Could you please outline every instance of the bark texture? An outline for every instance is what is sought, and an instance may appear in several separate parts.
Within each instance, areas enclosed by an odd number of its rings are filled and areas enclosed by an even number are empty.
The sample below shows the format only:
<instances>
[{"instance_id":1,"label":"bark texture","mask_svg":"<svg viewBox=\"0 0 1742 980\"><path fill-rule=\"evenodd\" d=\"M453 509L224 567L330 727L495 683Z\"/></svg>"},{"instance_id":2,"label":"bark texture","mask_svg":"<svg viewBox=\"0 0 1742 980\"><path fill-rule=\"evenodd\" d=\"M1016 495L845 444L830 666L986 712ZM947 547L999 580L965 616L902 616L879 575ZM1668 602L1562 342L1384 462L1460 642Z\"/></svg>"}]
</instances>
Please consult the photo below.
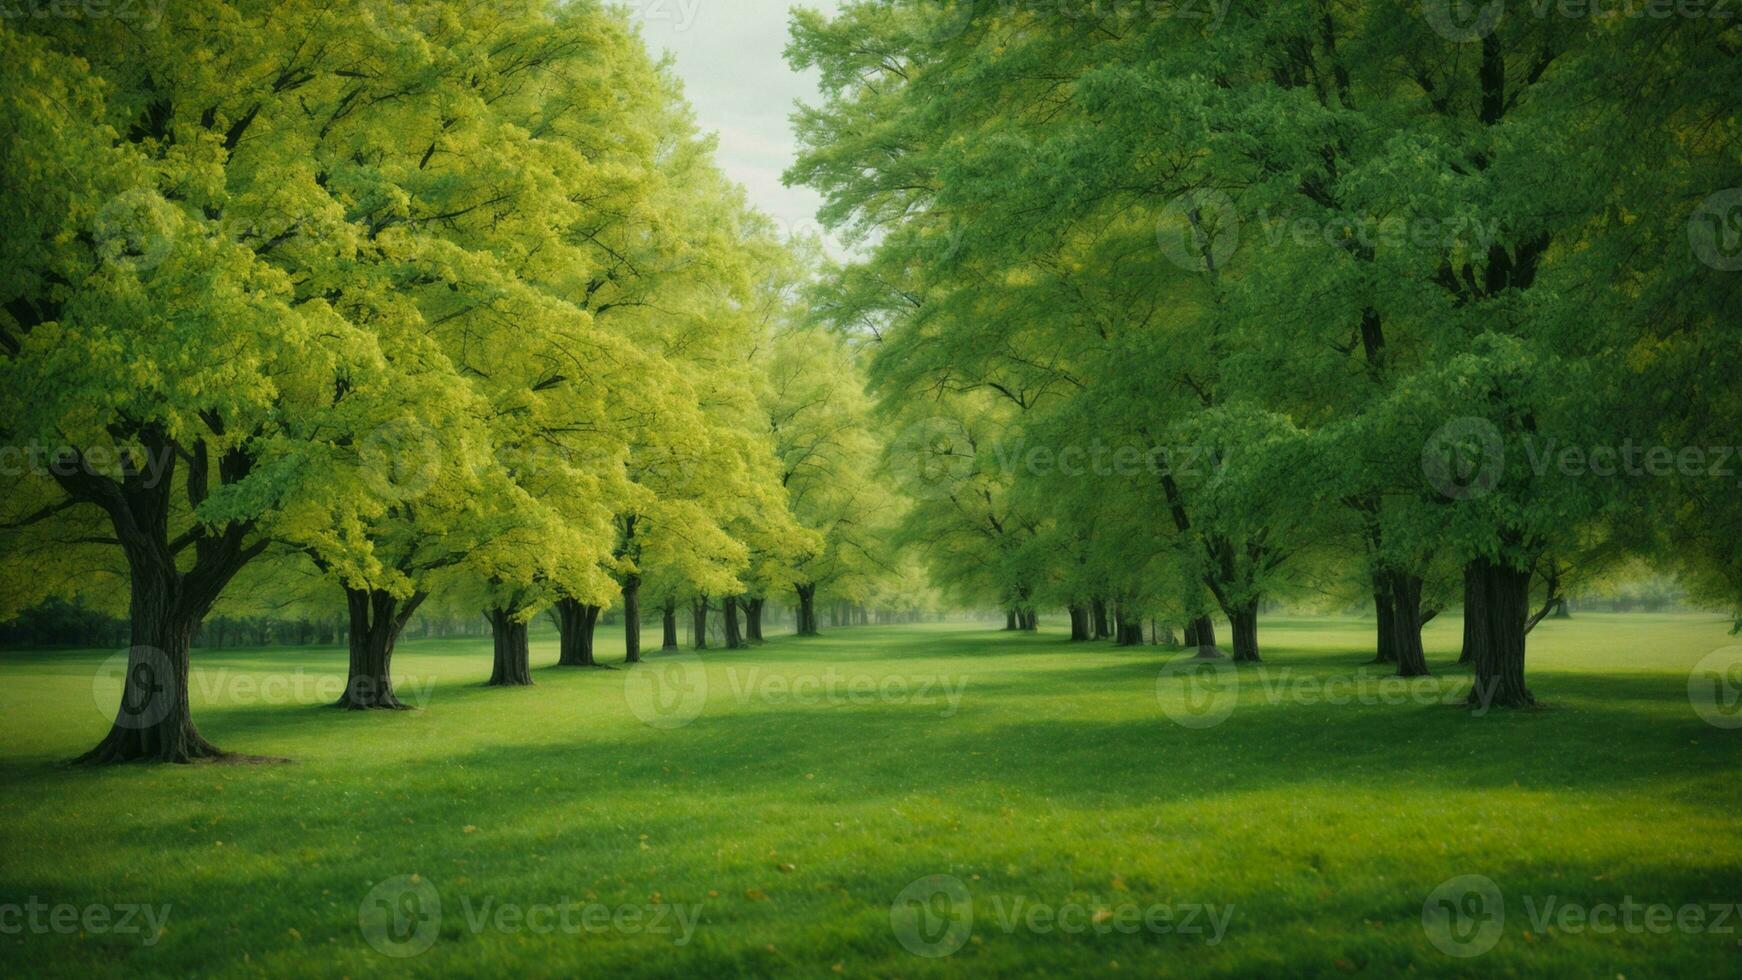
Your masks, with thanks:
<instances>
[{"instance_id":1,"label":"bark texture","mask_svg":"<svg viewBox=\"0 0 1742 980\"><path fill-rule=\"evenodd\" d=\"M724 598L722 603L723 613L725 642L728 649L743 649L748 645L741 632L739 613L739 600L735 597L729 596Z\"/></svg>"},{"instance_id":2,"label":"bark texture","mask_svg":"<svg viewBox=\"0 0 1742 980\"><path fill-rule=\"evenodd\" d=\"M694 650L708 650L707 634L709 602L708 597L704 595L698 597L692 601L692 625L693 631L692 644Z\"/></svg>"},{"instance_id":3,"label":"bark texture","mask_svg":"<svg viewBox=\"0 0 1742 980\"><path fill-rule=\"evenodd\" d=\"M796 632L800 636L819 636L815 610L815 593L817 588L815 584L801 584L794 587L799 601Z\"/></svg>"},{"instance_id":4,"label":"bark texture","mask_svg":"<svg viewBox=\"0 0 1742 980\"><path fill-rule=\"evenodd\" d=\"M368 590L345 588L349 626L349 663L345 690L334 706L349 710L406 710L407 706L398 700L392 687L391 660L397 638L412 615L426 597L426 593L418 592L403 601L382 590Z\"/></svg>"},{"instance_id":5,"label":"bark texture","mask_svg":"<svg viewBox=\"0 0 1742 980\"><path fill-rule=\"evenodd\" d=\"M527 624L517 619L511 610L498 607L488 610L487 615L491 624L494 650L493 669L488 686L531 686L533 682L530 674Z\"/></svg>"},{"instance_id":6,"label":"bark texture","mask_svg":"<svg viewBox=\"0 0 1742 980\"><path fill-rule=\"evenodd\" d=\"M1479 635L1474 658L1474 683L1467 702L1485 709L1496 707L1528 707L1536 702L1525 682L1524 674L1528 612L1529 573L1485 558L1472 561L1473 576L1480 588Z\"/></svg>"},{"instance_id":7,"label":"bark texture","mask_svg":"<svg viewBox=\"0 0 1742 980\"><path fill-rule=\"evenodd\" d=\"M1242 607L1237 607L1227 611L1232 635L1233 660L1237 662L1257 662L1261 660L1259 652L1257 629L1257 604L1253 603Z\"/></svg>"},{"instance_id":8,"label":"bark texture","mask_svg":"<svg viewBox=\"0 0 1742 980\"><path fill-rule=\"evenodd\" d=\"M762 630L762 616L765 600L761 598L755 598L745 601L746 627L747 639L751 642L759 643L764 641Z\"/></svg>"},{"instance_id":9,"label":"bark texture","mask_svg":"<svg viewBox=\"0 0 1742 980\"><path fill-rule=\"evenodd\" d=\"M662 649L669 651L679 649L677 624L676 603L674 599L668 599L662 608Z\"/></svg>"},{"instance_id":10,"label":"bark texture","mask_svg":"<svg viewBox=\"0 0 1742 980\"><path fill-rule=\"evenodd\" d=\"M641 661L640 649L641 631L639 608L639 590L641 586L641 579L639 575L632 574L625 576L621 589L623 604L625 639L625 663L636 663Z\"/></svg>"},{"instance_id":11,"label":"bark texture","mask_svg":"<svg viewBox=\"0 0 1742 980\"><path fill-rule=\"evenodd\" d=\"M599 607L566 598L558 601L556 606L559 623L559 666L574 667L597 667L594 643L596 624L601 611Z\"/></svg>"},{"instance_id":12,"label":"bark texture","mask_svg":"<svg viewBox=\"0 0 1742 980\"><path fill-rule=\"evenodd\" d=\"M1423 619L1421 602L1423 582L1420 577L1409 572L1395 571L1388 574L1388 590L1392 603L1392 649L1397 667L1396 674L1401 677L1425 676L1429 675L1421 634Z\"/></svg>"}]
</instances>

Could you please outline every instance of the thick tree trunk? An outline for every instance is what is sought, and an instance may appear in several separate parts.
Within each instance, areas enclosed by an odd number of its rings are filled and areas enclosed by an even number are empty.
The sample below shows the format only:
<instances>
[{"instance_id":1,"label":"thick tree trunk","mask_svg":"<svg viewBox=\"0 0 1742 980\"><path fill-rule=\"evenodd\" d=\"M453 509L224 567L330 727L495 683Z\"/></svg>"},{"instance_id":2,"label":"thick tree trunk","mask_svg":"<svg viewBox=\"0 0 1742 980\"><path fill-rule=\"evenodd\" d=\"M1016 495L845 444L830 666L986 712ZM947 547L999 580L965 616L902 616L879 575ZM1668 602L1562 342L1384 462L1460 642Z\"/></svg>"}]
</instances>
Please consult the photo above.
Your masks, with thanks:
<instances>
[{"instance_id":1,"label":"thick tree trunk","mask_svg":"<svg viewBox=\"0 0 1742 980\"><path fill-rule=\"evenodd\" d=\"M1090 613L1086 609L1080 606L1073 605L1068 607L1070 623L1070 640L1074 642L1086 641L1091 639Z\"/></svg>"},{"instance_id":2,"label":"thick tree trunk","mask_svg":"<svg viewBox=\"0 0 1742 980\"><path fill-rule=\"evenodd\" d=\"M662 608L662 649L668 651L675 650L679 648L675 599L668 599Z\"/></svg>"},{"instance_id":3,"label":"thick tree trunk","mask_svg":"<svg viewBox=\"0 0 1742 980\"><path fill-rule=\"evenodd\" d=\"M223 756L221 751L201 737L192 722L189 707L189 650L194 624L173 615L166 596L139 595L139 582L133 583L130 647L120 706L108 735L94 748L76 760L84 764L141 761L184 763Z\"/></svg>"},{"instance_id":4,"label":"thick tree trunk","mask_svg":"<svg viewBox=\"0 0 1742 980\"><path fill-rule=\"evenodd\" d=\"M625 663L638 663L641 659L640 651L641 631L639 608L639 589L641 585L641 579L639 575L632 574L625 577L621 589L623 604L625 639Z\"/></svg>"},{"instance_id":5,"label":"thick tree trunk","mask_svg":"<svg viewBox=\"0 0 1742 980\"><path fill-rule=\"evenodd\" d=\"M1020 630L1027 632L1035 632L1038 628L1038 619L1037 612L1031 609L1020 611L1018 617Z\"/></svg>"},{"instance_id":6,"label":"thick tree trunk","mask_svg":"<svg viewBox=\"0 0 1742 980\"><path fill-rule=\"evenodd\" d=\"M692 601L693 648L697 650L708 650L707 635L708 611L708 596L702 595Z\"/></svg>"},{"instance_id":7,"label":"thick tree trunk","mask_svg":"<svg viewBox=\"0 0 1742 980\"><path fill-rule=\"evenodd\" d=\"M1108 606L1106 600L1097 598L1093 600L1091 605L1093 633L1093 637L1097 639L1106 639L1114 635L1108 612Z\"/></svg>"},{"instance_id":8,"label":"thick tree trunk","mask_svg":"<svg viewBox=\"0 0 1742 980\"><path fill-rule=\"evenodd\" d=\"M1529 573L1480 557L1472 563L1474 576L1481 589L1480 633L1474 661L1475 675L1468 703L1485 709L1495 707L1526 707L1536 703L1524 679L1529 592Z\"/></svg>"},{"instance_id":9,"label":"thick tree trunk","mask_svg":"<svg viewBox=\"0 0 1742 980\"><path fill-rule=\"evenodd\" d=\"M765 600L761 598L752 598L745 603L747 640L757 643L765 642L762 632L762 616Z\"/></svg>"},{"instance_id":10,"label":"thick tree trunk","mask_svg":"<svg viewBox=\"0 0 1742 980\"><path fill-rule=\"evenodd\" d=\"M1013 609L1007 611L1006 624L1003 631L1017 631L1019 627L1018 624L1018 613Z\"/></svg>"},{"instance_id":11,"label":"thick tree trunk","mask_svg":"<svg viewBox=\"0 0 1742 980\"><path fill-rule=\"evenodd\" d=\"M728 596L723 599L723 609L725 642L728 649L743 649L748 645L741 634L739 616L739 602L736 597Z\"/></svg>"},{"instance_id":12,"label":"thick tree trunk","mask_svg":"<svg viewBox=\"0 0 1742 980\"><path fill-rule=\"evenodd\" d=\"M1486 617L1485 604L1485 591L1480 578L1477 574L1475 563L1471 562L1464 566L1464 591L1463 640L1458 664L1475 664L1478 654L1485 643L1484 621Z\"/></svg>"},{"instance_id":13,"label":"thick tree trunk","mask_svg":"<svg viewBox=\"0 0 1742 980\"><path fill-rule=\"evenodd\" d=\"M1376 612L1376 637L1377 653L1374 663L1394 665L1397 661L1395 642L1395 604L1390 588L1388 573L1378 571L1375 575L1373 598Z\"/></svg>"},{"instance_id":14,"label":"thick tree trunk","mask_svg":"<svg viewBox=\"0 0 1742 980\"><path fill-rule=\"evenodd\" d=\"M1258 662L1262 659L1259 654L1257 627L1257 604L1255 602L1246 606L1227 611L1232 634L1233 660L1237 662Z\"/></svg>"},{"instance_id":15,"label":"thick tree trunk","mask_svg":"<svg viewBox=\"0 0 1742 980\"><path fill-rule=\"evenodd\" d=\"M243 547L246 529L235 526L201 539L192 568L182 573L167 539L172 478L166 472L158 482L138 489L129 486L119 491L121 499L103 498L128 563L130 599L129 628L130 645L120 704L108 735L76 762L101 764L136 761L184 763L226 755L199 734L191 719L189 694L190 646L200 621L226 585L245 564L264 549L264 543ZM81 495L104 479L85 473L63 470L54 474L70 494ZM195 481L203 489L208 472L203 444L187 477L190 494ZM168 447L160 445L169 460Z\"/></svg>"},{"instance_id":16,"label":"thick tree trunk","mask_svg":"<svg viewBox=\"0 0 1742 980\"><path fill-rule=\"evenodd\" d=\"M1117 646L1135 646L1142 645L1144 641L1143 626L1141 619L1128 619L1121 611L1114 616L1116 627L1114 638Z\"/></svg>"},{"instance_id":17,"label":"thick tree trunk","mask_svg":"<svg viewBox=\"0 0 1742 980\"><path fill-rule=\"evenodd\" d=\"M1402 677L1428 676L1429 672L1421 636L1422 618L1421 608L1422 578L1407 572L1396 571L1388 573L1388 589L1393 609L1392 624L1393 634L1392 649L1397 666L1396 675Z\"/></svg>"},{"instance_id":18,"label":"thick tree trunk","mask_svg":"<svg viewBox=\"0 0 1742 980\"><path fill-rule=\"evenodd\" d=\"M426 597L424 593L416 593L403 603L385 591L345 588L349 625L349 665L345 691L334 706L349 710L406 710L407 706L398 700L392 687L391 658L398 636L411 615Z\"/></svg>"},{"instance_id":19,"label":"thick tree trunk","mask_svg":"<svg viewBox=\"0 0 1742 980\"><path fill-rule=\"evenodd\" d=\"M576 667L597 667L594 646L595 628L601 611L599 606L581 603L573 599L566 598L558 601L556 605L559 621L559 666Z\"/></svg>"},{"instance_id":20,"label":"thick tree trunk","mask_svg":"<svg viewBox=\"0 0 1742 980\"><path fill-rule=\"evenodd\" d=\"M1221 658L1224 654L1218 649L1213 620L1206 614L1193 619L1187 628L1187 647L1196 647L1198 657L1205 659Z\"/></svg>"},{"instance_id":21,"label":"thick tree trunk","mask_svg":"<svg viewBox=\"0 0 1742 980\"><path fill-rule=\"evenodd\" d=\"M814 602L816 586L812 584L795 586L795 590L799 601L796 631L798 636L815 636L819 633L816 619Z\"/></svg>"},{"instance_id":22,"label":"thick tree trunk","mask_svg":"<svg viewBox=\"0 0 1742 980\"><path fill-rule=\"evenodd\" d=\"M494 647L494 658L492 674L488 686L530 686L533 682L530 675L527 624L516 619L508 609L492 608L487 614L491 624Z\"/></svg>"}]
</instances>

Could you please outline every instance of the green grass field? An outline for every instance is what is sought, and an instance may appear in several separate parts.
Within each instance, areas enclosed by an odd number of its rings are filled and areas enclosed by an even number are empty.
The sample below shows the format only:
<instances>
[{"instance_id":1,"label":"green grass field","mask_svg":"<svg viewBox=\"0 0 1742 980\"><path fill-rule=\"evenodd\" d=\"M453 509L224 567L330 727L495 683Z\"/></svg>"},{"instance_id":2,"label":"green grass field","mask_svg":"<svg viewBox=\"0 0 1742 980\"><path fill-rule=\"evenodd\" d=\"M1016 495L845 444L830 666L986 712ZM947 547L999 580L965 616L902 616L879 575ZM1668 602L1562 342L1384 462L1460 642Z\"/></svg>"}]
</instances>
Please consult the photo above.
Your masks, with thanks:
<instances>
[{"instance_id":1,"label":"green grass field","mask_svg":"<svg viewBox=\"0 0 1742 980\"><path fill-rule=\"evenodd\" d=\"M1736 643L1716 616L1586 615L1533 633L1529 672L1544 709L1480 717L1441 702L1469 681L1454 667L1458 621L1435 622L1427 635L1436 680L1406 691L1365 665L1370 627L1358 620L1267 619L1260 630L1268 663L1200 677L1161 672L1176 654L957 624L843 630L803 643L784 636L752 651L660 655L637 671L536 669L533 689L487 689L488 641L426 641L401 649L394 668L419 712L349 715L316 704L345 662L337 649L195 651L194 719L221 748L293 760L288 764L88 769L64 765L108 728L92 689L109 651L0 653L0 794L2 975L417 975L824 976L1166 975L1735 976L1742 972L1741 731L1708 724L1690 703L1689 672L1702 657ZM153 906L162 930L122 934L84 921L92 904L118 919L132 903ZM1490 878L1500 895L1449 884L1452 918L1424 923L1424 906L1441 883L1471 874ZM554 641L534 642L534 665L554 663Z\"/></svg>"}]
</instances>

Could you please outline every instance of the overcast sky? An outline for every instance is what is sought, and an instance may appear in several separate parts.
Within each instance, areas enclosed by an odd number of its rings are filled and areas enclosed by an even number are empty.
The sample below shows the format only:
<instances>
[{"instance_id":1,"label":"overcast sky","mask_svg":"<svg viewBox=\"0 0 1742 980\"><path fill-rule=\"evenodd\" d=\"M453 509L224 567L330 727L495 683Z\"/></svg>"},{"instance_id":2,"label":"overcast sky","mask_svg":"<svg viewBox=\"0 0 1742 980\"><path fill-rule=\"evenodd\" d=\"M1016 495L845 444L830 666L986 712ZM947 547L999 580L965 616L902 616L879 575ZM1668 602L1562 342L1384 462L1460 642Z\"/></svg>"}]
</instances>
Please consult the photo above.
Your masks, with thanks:
<instances>
[{"instance_id":1,"label":"overcast sky","mask_svg":"<svg viewBox=\"0 0 1742 980\"><path fill-rule=\"evenodd\" d=\"M821 199L808 189L783 187L780 176L794 158L794 141L789 120L795 101L814 102L817 92L815 72L794 73L784 60L789 7L797 6L834 11L840 0L629 0L653 52L672 54L701 127L719 135L719 161L726 174L746 188L753 204L779 221L786 230L820 230L814 218Z\"/></svg>"}]
</instances>

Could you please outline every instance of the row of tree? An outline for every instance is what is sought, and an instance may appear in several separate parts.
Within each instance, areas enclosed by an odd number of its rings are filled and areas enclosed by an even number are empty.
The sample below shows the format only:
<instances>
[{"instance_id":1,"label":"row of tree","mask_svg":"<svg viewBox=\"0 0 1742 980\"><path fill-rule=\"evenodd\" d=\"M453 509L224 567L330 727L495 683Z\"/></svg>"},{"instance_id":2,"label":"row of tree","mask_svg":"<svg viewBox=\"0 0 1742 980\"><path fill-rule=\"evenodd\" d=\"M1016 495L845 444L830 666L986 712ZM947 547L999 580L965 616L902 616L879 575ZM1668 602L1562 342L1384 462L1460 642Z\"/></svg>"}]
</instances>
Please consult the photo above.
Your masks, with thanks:
<instances>
[{"instance_id":1,"label":"row of tree","mask_svg":"<svg viewBox=\"0 0 1742 980\"><path fill-rule=\"evenodd\" d=\"M345 609L351 661L343 707L396 708L390 663L396 639L425 602L487 612L494 640L493 685L531 684L526 624L546 609L560 622L562 664L589 666L600 610L620 608L628 660L638 660L642 609L720 606L735 640L756 636L765 599L792 597L802 633L814 631L818 596L863 601L900 584L878 529L894 519L851 350L795 315L816 246L784 240L719 171L670 71L650 57L624 12L590 0L173 4L151 24L101 16L0 22L0 114L9 126L0 161L9 226L0 253L0 434L13 451L4 476L4 618L53 596L124 602L132 646L125 691L112 729L86 760L189 760L216 755L188 713L189 643L208 613L255 614L250 597L270 596L269 608Z\"/></svg>"},{"instance_id":2,"label":"row of tree","mask_svg":"<svg viewBox=\"0 0 1742 980\"><path fill-rule=\"evenodd\" d=\"M1233 2L1212 19L1172 5L1027 3L1010 0L859 0L832 16L797 13L788 58L821 74L824 98L798 117L804 151L788 176L825 194L824 218L864 252L826 281L813 304L841 335L871 350L871 378L915 507L906 531L956 598L1005 604L1013 627L1031 627L1037 604L1070 606L1075 636L1113 631L1135 643L1145 616L1184 626L1187 642L1214 650L1213 611L1230 623L1234 660L1257 661L1260 602L1368 595L1377 610L1376 652L1405 676L1427 674L1420 629L1441 609L1462 605L1479 700L1526 706L1525 635L1560 606L1565 589L1639 557L1672 562L1705 600L1742 602L1742 506L1732 434L1742 430L1742 257L1742 119L1742 39L1733 20L1693 17L1485 16L1467 24L1416 0Z\"/></svg>"}]
</instances>

